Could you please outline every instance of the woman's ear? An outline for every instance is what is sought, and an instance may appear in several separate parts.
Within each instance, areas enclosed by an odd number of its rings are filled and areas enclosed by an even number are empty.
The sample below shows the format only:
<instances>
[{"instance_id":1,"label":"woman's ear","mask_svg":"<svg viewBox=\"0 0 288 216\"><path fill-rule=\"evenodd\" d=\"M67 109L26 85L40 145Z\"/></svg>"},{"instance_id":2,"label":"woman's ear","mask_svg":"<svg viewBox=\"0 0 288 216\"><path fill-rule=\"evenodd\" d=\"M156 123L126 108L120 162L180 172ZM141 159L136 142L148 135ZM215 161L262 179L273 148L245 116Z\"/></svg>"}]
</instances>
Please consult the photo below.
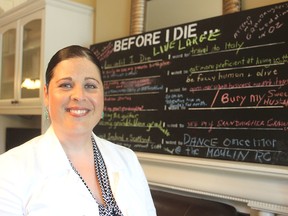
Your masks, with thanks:
<instances>
[{"instance_id":1,"label":"woman's ear","mask_svg":"<svg viewBox=\"0 0 288 216\"><path fill-rule=\"evenodd\" d=\"M46 107L48 107L49 101L48 86L46 83L44 86L44 90L43 88L44 92L44 102Z\"/></svg>"}]
</instances>

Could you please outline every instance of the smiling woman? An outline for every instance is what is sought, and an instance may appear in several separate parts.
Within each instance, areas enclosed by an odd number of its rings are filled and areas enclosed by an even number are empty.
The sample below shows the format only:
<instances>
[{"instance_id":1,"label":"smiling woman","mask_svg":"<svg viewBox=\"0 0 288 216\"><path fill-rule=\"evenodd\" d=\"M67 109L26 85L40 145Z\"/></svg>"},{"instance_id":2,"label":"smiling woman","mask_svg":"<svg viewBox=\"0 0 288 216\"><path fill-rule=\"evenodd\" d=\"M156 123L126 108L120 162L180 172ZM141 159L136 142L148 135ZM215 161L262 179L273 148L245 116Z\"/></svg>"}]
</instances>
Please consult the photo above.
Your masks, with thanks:
<instances>
[{"instance_id":1,"label":"smiling woman","mask_svg":"<svg viewBox=\"0 0 288 216\"><path fill-rule=\"evenodd\" d=\"M56 212L60 215L77 215L122 216L132 215L145 216L156 216L155 209L146 178L135 153L131 150L98 137L92 130L101 120L104 107L104 91L101 73L101 66L98 60L90 49L74 45L60 50L53 56L48 65L46 73L46 84L44 88L44 101L48 111L51 124L50 128L43 134L5 153L0 156L0 215L10 216L15 215L46 215L50 212Z\"/></svg>"},{"instance_id":2,"label":"smiling woman","mask_svg":"<svg viewBox=\"0 0 288 216\"><path fill-rule=\"evenodd\" d=\"M65 142L64 140L77 139L78 133L87 133L90 135L92 130L96 124L100 121L103 109L104 92L99 69L88 59L81 57L73 58L59 62L53 69L53 76L44 89L45 94L45 104L48 109L52 126L59 135L60 141ZM76 134L74 128L78 129ZM59 131L63 131L60 135Z\"/></svg>"}]
</instances>

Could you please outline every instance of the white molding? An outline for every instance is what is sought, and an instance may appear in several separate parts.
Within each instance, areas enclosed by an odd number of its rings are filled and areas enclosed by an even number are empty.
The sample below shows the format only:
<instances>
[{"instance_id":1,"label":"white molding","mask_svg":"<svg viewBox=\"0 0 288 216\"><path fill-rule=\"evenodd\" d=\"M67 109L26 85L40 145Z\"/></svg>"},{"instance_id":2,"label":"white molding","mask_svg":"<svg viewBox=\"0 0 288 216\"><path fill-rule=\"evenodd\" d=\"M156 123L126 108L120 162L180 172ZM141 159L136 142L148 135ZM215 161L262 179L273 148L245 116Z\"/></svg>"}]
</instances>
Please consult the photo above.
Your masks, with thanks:
<instances>
[{"instance_id":1,"label":"white molding","mask_svg":"<svg viewBox=\"0 0 288 216\"><path fill-rule=\"evenodd\" d=\"M27 2L17 6L14 8L0 15L0 26L2 26L19 19L23 17L23 15L28 15L34 13L39 10L43 9L47 6L45 5L50 5L54 7L63 8L67 10L75 11L79 13L80 12L87 15L87 11L90 11L91 13L95 12L93 8L86 5L75 2L64 0L37 0L35 1L27 1Z\"/></svg>"},{"instance_id":2,"label":"white molding","mask_svg":"<svg viewBox=\"0 0 288 216\"><path fill-rule=\"evenodd\" d=\"M266 175L270 176L272 175L276 177L286 177L288 181L288 166L282 166L268 165L253 163L238 162L223 160L210 159L196 158L181 156L168 155L160 154L137 152L137 156L138 156L140 160L151 162L160 163L164 163L177 164L183 166L196 166L198 167L218 169L234 172L241 173L241 172L254 174L261 175Z\"/></svg>"},{"instance_id":3,"label":"white molding","mask_svg":"<svg viewBox=\"0 0 288 216\"><path fill-rule=\"evenodd\" d=\"M51 5L51 6L63 8L67 10L74 11L78 12L77 13L81 12L82 13L87 14L87 11L94 12L94 9L91 7L90 6L75 2L71 1L63 0L43 0L41 1L45 1L47 5Z\"/></svg>"},{"instance_id":4,"label":"white molding","mask_svg":"<svg viewBox=\"0 0 288 216\"><path fill-rule=\"evenodd\" d=\"M166 188L182 192L188 192L189 194L198 195L208 199L220 199L227 202L234 202L247 208L263 212L269 212L277 214L288 214L288 170L286 166L279 166L218 160L207 159L168 155L145 153L137 152L138 157L146 175L150 185L155 187Z\"/></svg>"},{"instance_id":5,"label":"white molding","mask_svg":"<svg viewBox=\"0 0 288 216\"><path fill-rule=\"evenodd\" d=\"M253 201L249 200L248 205L249 206L253 209L257 210L261 212L268 212L278 214L284 214L288 215L288 206L283 206L269 203L265 203L256 201Z\"/></svg>"},{"instance_id":6,"label":"white molding","mask_svg":"<svg viewBox=\"0 0 288 216\"><path fill-rule=\"evenodd\" d=\"M2 106L0 110L0 115L41 115L42 113L42 107L40 106Z\"/></svg>"},{"instance_id":7,"label":"white molding","mask_svg":"<svg viewBox=\"0 0 288 216\"><path fill-rule=\"evenodd\" d=\"M234 201L247 204L249 201L249 200L236 197L228 196L226 195L213 193L190 188L181 188L183 187L169 185L161 184L153 182L149 182L149 184L151 187L152 188L158 188L163 190L167 189L171 191L171 190L180 192L184 192L190 194L199 195L211 198L221 198L219 199Z\"/></svg>"}]
</instances>

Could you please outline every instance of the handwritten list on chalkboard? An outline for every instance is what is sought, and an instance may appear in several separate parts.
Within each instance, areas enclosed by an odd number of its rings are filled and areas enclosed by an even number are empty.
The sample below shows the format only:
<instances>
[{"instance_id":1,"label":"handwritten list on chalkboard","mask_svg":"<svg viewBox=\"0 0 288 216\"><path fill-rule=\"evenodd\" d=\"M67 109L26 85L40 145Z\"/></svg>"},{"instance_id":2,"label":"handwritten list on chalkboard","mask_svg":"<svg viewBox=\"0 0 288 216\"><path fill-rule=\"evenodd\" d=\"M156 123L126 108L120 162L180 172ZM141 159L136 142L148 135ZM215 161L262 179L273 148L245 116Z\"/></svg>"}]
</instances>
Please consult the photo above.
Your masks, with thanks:
<instances>
[{"instance_id":1,"label":"handwritten list on chalkboard","mask_svg":"<svg viewBox=\"0 0 288 216\"><path fill-rule=\"evenodd\" d=\"M106 42L90 45L92 50L102 63L105 94L105 117L94 130L97 135L104 138L137 151L173 155L279 165L288 165L288 47L287 43L288 29L288 3L283 3L180 25Z\"/></svg>"}]
</instances>

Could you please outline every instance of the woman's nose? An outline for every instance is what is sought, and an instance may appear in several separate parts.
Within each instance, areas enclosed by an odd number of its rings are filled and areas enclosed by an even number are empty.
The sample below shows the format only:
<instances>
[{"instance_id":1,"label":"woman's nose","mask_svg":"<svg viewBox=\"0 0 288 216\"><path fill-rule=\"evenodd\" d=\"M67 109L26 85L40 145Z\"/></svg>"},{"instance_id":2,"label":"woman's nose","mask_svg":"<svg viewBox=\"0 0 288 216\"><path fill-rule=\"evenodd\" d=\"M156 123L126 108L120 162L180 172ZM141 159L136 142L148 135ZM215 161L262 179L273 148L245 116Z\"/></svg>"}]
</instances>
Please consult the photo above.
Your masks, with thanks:
<instances>
[{"instance_id":1,"label":"woman's nose","mask_svg":"<svg viewBox=\"0 0 288 216\"><path fill-rule=\"evenodd\" d=\"M85 100L85 92L83 88L79 87L74 87L73 91L72 92L71 99L75 101L78 101Z\"/></svg>"}]
</instances>

